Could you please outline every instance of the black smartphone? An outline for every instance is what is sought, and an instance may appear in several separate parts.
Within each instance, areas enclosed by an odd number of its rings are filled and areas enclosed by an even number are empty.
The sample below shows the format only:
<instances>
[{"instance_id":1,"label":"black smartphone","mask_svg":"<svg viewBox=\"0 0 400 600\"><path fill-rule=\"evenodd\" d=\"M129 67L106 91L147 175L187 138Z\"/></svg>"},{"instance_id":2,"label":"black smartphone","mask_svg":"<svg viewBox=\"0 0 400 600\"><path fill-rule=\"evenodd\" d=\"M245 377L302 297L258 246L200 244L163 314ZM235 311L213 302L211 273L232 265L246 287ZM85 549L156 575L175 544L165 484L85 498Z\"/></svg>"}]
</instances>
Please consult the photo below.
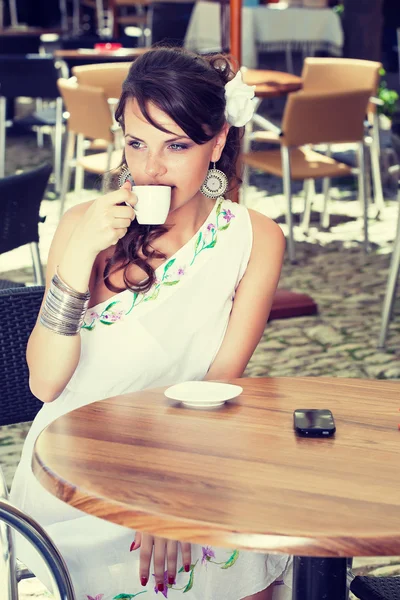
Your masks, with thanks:
<instances>
[{"instance_id":1,"label":"black smartphone","mask_svg":"<svg viewBox=\"0 0 400 600\"><path fill-rule=\"evenodd\" d=\"M294 411L294 428L297 435L312 437L328 437L333 435L336 430L334 419L331 411L327 409L298 409Z\"/></svg>"}]
</instances>

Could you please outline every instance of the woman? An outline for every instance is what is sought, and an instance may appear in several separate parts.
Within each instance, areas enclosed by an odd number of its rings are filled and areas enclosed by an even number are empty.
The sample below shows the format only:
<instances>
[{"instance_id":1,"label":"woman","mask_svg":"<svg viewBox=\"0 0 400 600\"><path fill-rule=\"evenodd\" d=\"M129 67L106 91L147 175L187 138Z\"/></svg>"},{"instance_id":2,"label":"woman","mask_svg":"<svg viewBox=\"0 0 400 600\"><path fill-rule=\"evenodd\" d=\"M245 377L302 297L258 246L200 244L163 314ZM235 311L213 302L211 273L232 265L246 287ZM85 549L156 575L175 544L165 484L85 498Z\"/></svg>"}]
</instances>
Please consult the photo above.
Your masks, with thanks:
<instances>
[{"instance_id":1,"label":"woman","mask_svg":"<svg viewBox=\"0 0 400 600\"><path fill-rule=\"evenodd\" d=\"M274 591L285 587L272 585L287 569L288 558L168 542L91 517L59 501L40 486L31 472L32 447L40 431L55 418L78 407L113 395L190 380L240 378L263 332L278 281L284 252L284 239L279 227L265 216L223 199L224 179L234 183L240 128L252 117L254 91L242 82L240 73L233 77L229 63L222 57L206 59L182 50L161 48L148 52L132 64L116 114L125 135L124 182L120 189L87 203L76 206L64 215L53 240L47 264L47 288L38 321L29 340L27 354L32 392L45 403L30 429L12 488L12 500L46 527L65 558L73 580L78 600L108 600L145 593L150 599L158 594L177 599L184 592L188 600L270 600ZM142 226L135 220L135 197L131 190L131 176L137 185L163 184L172 188L172 202L165 226ZM16 553L46 584L47 578L21 539Z\"/></svg>"}]
</instances>

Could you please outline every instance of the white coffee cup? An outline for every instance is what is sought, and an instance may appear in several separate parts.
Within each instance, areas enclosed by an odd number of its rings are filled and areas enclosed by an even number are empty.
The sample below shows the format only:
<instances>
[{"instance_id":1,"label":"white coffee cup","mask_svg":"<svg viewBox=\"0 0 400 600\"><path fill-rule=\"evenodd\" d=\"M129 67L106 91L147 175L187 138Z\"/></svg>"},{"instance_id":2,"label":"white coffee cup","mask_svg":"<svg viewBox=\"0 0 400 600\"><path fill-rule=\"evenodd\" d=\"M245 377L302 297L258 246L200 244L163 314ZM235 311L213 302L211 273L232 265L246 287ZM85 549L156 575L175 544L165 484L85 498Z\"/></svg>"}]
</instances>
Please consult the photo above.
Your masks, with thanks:
<instances>
[{"instance_id":1,"label":"white coffee cup","mask_svg":"<svg viewBox=\"0 0 400 600\"><path fill-rule=\"evenodd\" d=\"M145 185L141 186L132 186L132 192L137 196L137 202L134 207L136 218L139 224L154 225L164 224L168 216L171 200L171 187L158 185Z\"/></svg>"}]
</instances>

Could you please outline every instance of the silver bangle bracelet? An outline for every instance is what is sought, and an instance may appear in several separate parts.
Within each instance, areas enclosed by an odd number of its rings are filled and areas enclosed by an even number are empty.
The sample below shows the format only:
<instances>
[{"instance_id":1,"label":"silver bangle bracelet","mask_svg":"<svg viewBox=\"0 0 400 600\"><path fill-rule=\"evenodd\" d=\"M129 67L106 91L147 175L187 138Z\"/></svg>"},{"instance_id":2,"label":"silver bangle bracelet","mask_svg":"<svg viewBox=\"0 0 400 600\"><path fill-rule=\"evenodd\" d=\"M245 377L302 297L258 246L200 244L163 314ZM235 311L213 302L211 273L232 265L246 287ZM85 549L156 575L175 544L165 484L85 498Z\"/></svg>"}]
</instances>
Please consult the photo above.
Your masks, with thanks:
<instances>
[{"instance_id":1,"label":"silver bangle bracelet","mask_svg":"<svg viewBox=\"0 0 400 600\"><path fill-rule=\"evenodd\" d=\"M84 322L85 314L87 310L90 298L90 292L81 293L75 290L65 283L56 272L52 279L43 307L40 317L41 324L55 333L67 336L73 336L78 334Z\"/></svg>"}]
</instances>

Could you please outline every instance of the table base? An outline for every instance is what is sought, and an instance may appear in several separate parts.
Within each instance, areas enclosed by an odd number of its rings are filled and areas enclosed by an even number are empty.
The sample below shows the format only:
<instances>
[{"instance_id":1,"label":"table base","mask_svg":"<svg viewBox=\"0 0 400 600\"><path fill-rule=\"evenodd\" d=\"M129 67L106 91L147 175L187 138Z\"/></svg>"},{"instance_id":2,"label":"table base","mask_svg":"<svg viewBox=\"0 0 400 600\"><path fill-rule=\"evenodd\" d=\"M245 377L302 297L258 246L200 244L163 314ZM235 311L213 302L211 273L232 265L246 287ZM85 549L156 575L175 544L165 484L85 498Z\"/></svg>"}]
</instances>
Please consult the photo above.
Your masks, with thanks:
<instances>
[{"instance_id":1,"label":"table base","mask_svg":"<svg viewBox=\"0 0 400 600\"><path fill-rule=\"evenodd\" d=\"M347 600L346 576L347 570L347 558L330 558L300 557L294 557L293 570L293 600Z\"/></svg>"}]
</instances>

